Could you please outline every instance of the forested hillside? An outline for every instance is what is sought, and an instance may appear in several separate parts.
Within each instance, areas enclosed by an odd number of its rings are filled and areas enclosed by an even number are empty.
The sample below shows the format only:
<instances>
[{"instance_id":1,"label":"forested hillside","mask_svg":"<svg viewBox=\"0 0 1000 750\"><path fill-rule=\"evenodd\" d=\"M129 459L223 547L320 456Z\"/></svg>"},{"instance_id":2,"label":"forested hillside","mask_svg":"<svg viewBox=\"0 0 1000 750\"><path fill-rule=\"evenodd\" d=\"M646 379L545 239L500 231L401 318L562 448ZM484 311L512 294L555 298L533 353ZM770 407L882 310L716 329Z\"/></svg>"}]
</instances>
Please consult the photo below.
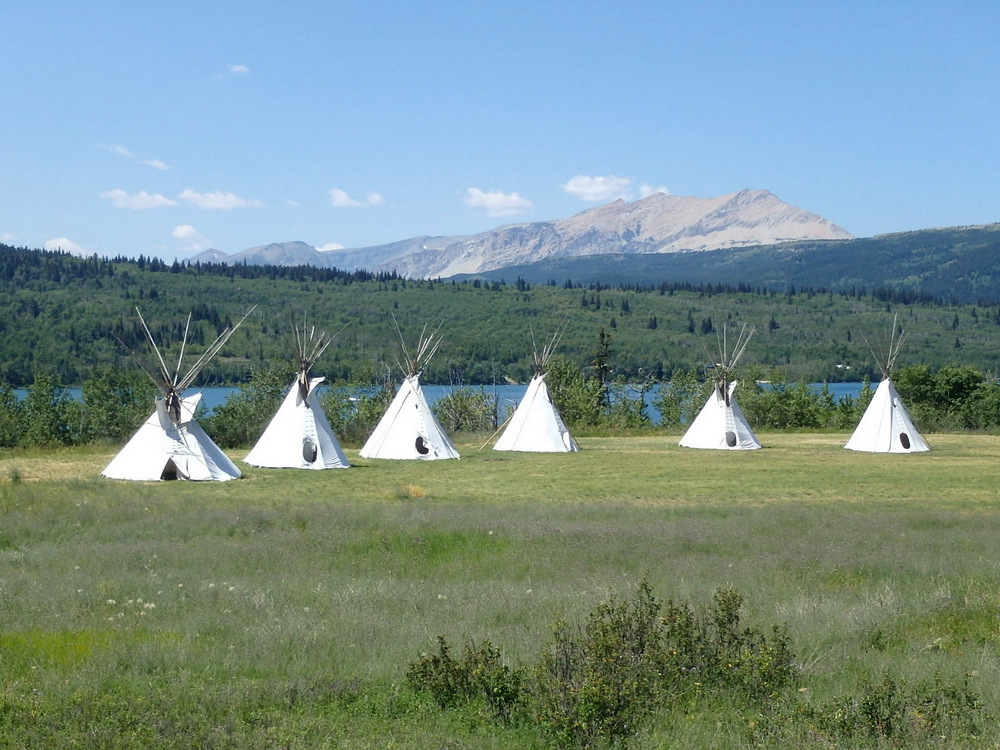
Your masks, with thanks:
<instances>
[{"instance_id":1,"label":"forested hillside","mask_svg":"<svg viewBox=\"0 0 1000 750\"><path fill-rule=\"evenodd\" d=\"M530 284L523 281L408 281L395 276L302 267L165 264L159 260L83 259L65 254L0 246L0 379L16 386L29 385L37 374L48 374L67 386L84 382L97 364L123 365L129 360L119 338L133 348L145 346L135 308L139 307L157 339L176 358L188 313L192 314L192 339L197 350L253 306L258 307L203 376L200 383L240 382L269 360L290 358L290 326L304 321L331 332L343 330L316 370L334 380L360 378L396 365L397 349L389 318L394 314L408 340L415 341L424 325L441 328L445 341L424 380L442 383L493 383L507 378L524 382L530 374L531 328L540 340L568 321L560 352L584 367L591 361L601 327L610 335L612 374L632 379L668 375L678 369L703 371L716 357L718 328L754 325L759 329L745 356L745 363L780 368L782 377L816 380L857 380L877 372L863 337L888 333L894 314L909 337L898 364L923 364L936 368L952 363L969 364L989 373L1000 369L1000 305L954 305L903 291L857 287L835 293L800 287L777 290L743 283L706 285L657 281L652 286L560 283Z\"/></svg>"},{"instance_id":2,"label":"forested hillside","mask_svg":"<svg viewBox=\"0 0 1000 750\"><path fill-rule=\"evenodd\" d=\"M842 241L815 241L707 252L637 255L610 255L552 260L483 273L483 279L520 278L539 283L570 278L581 283L596 281L613 284L647 283L651 280L680 280L696 284L743 284L780 290L803 286L848 292L860 288L888 287L914 294L961 302L995 304L1000 302L1000 223L986 226L924 230Z\"/></svg>"}]
</instances>

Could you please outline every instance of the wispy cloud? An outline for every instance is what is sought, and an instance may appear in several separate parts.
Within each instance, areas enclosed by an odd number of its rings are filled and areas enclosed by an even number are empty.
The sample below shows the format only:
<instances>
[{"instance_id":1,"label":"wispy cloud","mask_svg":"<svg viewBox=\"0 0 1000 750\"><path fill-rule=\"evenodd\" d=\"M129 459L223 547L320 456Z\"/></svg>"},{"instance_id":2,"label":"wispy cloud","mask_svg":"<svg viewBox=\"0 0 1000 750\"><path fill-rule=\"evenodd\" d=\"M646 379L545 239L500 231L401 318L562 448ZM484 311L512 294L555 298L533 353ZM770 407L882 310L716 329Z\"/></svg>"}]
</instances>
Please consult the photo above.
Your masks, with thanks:
<instances>
[{"instance_id":1,"label":"wispy cloud","mask_svg":"<svg viewBox=\"0 0 1000 750\"><path fill-rule=\"evenodd\" d=\"M352 198L348 193L341 189L337 188L333 188L329 192L331 203L334 207L343 208L352 208L382 205L384 199L378 192L369 192L367 197L363 202Z\"/></svg>"},{"instance_id":2,"label":"wispy cloud","mask_svg":"<svg viewBox=\"0 0 1000 750\"><path fill-rule=\"evenodd\" d=\"M120 145L102 145L103 149L111 153L131 159L137 158L135 154L129 150L126 146L118 144Z\"/></svg>"},{"instance_id":3,"label":"wispy cloud","mask_svg":"<svg viewBox=\"0 0 1000 750\"><path fill-rule=\"evenodd\" d=\"M182 245L179 251L187 253L198 253L211 248L212 242L196 231L192 225L179 225L172 230L172 236L176 239L181 241Z\"/></svg>"},{"instance_id":4,"label":"wispy cloud","mask_svg":"<svg viewBox=\"0 0 1000 750\"><path fill-rule=\"evenodd\" d=\"M509 216L524 213L533 208L532 202L522 197L517 193L504 193L500 191L493 191L487 192L475 187L469 187L463 200L465 204L471 207L485 209L488 216L495 217Z\"/></svg>"},{"instance_id":5,"label":"wispy cloud","mask_svg":"<svg viewBox=\"0 0 1000 750\"><path fill-rule=\"evenodd\" d=\"M245 64L230 64L225 71L216 74L215 78L220 80L229 76L238 75L246 75L251 72L250 68Z\"/></svg>"},{"instance_id":6,"label":"wispy cloud","mask_svg":"<svg viewBox=\"0 0 1000 750\"><path fill-rule=\"evenodd\" d=\"M113 189L100 194L100 198L109 199L114 207L138 210L152 209L167 206L176 206L176 202L160 194L152 194L142 191L131 195L122 189Z\"/></svg>"},{"instance_id":7,"label":"wispy cloud","mask_svg":"<svg viewBox=\"0 0 1000 750\"><path fill-rule=\"evenodd\" d=\"M639 188L639 194L642 199L658 193L662 193L670 196L670 192L667 187L663 186L656 187L652 186L647 183L642 183Z\"/></svg>"},{"instance_id":8,"label":"wispy cloud","mask_svg":"<svg viewBox=\"0 0 1000 750\"><path fill-rule=\"evenodd\" d=\"M59 250L80 256L85 256L90 255L83 247L65 237L47 240L43 244L43 249L53 251Z\"/></svg>"},{"instance_id":9,"label":"wispy cloud","mask_svg":"<svg viewBox=\"0 0 1000 750\"><path fill-rule=\"evenodd\" d=\"M0 235L0 243L11 245L16 242L17 238L13 233L6 232Z\"/></svg>"},{"instance_id":10,"label":"wispy cloud","mask_svg":"<svg viewBox=\"0 0 1000 750\"><path fill-rule=\"evenodd\" d=\"M230 192L224 192L220 191L207 193L199 193L191 189L185 189L179 196L180 200L207 210L230 210L235 208L252 207L260 207L264 205L261 201L254 199L244 199Z\"/></svg>"},{"instance_id":11,"label":"wispy cloud","mask_svg":"<svg viewBox=\"0 0 1000 750\"><path fill-rule=\"evenodd\" d=\"M321 252L329 252L346 249L344 245L337 243L329 243L316 247L316 249Z\"/></svg>"},{"instance_id":12,"label":"wispy cloud","mask_svg":"<svg viewBox=\"0 0 1000 750\"><path fill-rule=\"evenodd\" d=\"M564 191L584 201L591 202L598 202L619 199L629 200L631 196L630 186L633 181L629 178L623 178L612 175L606 176L593 176L579 175L573 177L561 186Z\"/></svg>"},{"instance_id":13,"label":"wispy cloud","mask_svg":"<svg viewBox=\"0 0 1000 750\"><path fill-rule=\"evenodd\" d=\"M143 159L137 154L125 146L120 144L113 145L103 145L100 147L111 153L133 160L137 160L143 165L152 167L159 170L168 170L169 166L161 160L157 159Z\"/></svg>"}]
</instances>

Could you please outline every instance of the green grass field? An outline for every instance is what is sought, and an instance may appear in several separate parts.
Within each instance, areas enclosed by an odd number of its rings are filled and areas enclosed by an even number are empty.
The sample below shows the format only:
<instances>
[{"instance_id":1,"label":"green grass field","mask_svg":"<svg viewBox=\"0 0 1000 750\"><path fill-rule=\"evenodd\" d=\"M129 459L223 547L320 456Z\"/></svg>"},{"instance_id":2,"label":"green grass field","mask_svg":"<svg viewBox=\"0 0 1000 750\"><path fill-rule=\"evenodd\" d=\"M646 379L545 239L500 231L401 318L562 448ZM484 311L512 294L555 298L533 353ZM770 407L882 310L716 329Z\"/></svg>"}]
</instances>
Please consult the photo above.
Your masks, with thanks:
<instances>
[{"instance_id":1,"label":"green grass field","mask_svg":"<svg viewBox=\"0 0 1000 750\"><path fill-rule=\"evenodd\" d=\"M787 624L800 673L792 695L815 706L839 701L888 676L911 685L935 679L969 686L983 704L973 747L1000 747L1000 436L930 434L931 453L907 456L866 455L842 450L846 434L760 434L763 450L738 454L677 448L676 434L632 437L581 437L581 453L565 455L500 454L459 443L462 460L424 463L362 460L350 450L351 470L318 472L247 469L241 481L218 484L114 482L97 476L115 450L94 448L0 454L0 747L264 747L463 748L544 746L536 727L496 725L474 710L443 711L405 686L405 669L443 635L453 643L489 639L515 664L536 660L557 617L580 622L611 595L628 596L645 577L658 598L710 602L714 591L730 585L744 595L743 618L756 627ZM751 747L746 713L701 703L660 710L632 741L634 747ZM848 747L798 727L773 733L774 747ZM931 736L937 747L960 746L956 738Z\"/></svg>"}]
</instances>

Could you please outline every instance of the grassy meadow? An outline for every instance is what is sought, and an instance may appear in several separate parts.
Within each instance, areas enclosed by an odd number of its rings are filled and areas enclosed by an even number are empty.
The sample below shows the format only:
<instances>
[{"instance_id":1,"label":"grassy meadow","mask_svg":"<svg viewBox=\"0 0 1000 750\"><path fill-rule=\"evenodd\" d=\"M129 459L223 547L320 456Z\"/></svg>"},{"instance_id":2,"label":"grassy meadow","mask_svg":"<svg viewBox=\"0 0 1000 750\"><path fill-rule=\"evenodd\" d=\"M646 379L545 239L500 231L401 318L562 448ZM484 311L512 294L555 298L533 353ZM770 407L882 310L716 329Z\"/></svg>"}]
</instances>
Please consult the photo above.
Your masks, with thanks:
<instances>
[{"instance_id":1,"label":"grassy meadow","mask_svg":"<svg viewBox=\"0 0 1000 750\"><path fill-rule=\"evenodd\" d=\"M245 479L226 483L123 483L98 477L114 448L0 452L0 747L218 747L485 748L545 746L536 727L499 725L473 710L443 710L405 685L406 667L445 635L452 644L489 639L514 664L536 661L558 617L578 623L610 596L629 596L645 577L657 598L707 603L720 588L733 587L744 596L743 619L756 627L786 624L799 668L792 700L819 706L845 700L887 676L908 686L935 680L968 687L981 701L975 740L930 734L929 745L1000 748L1000 436L932 434L927 454L896 456L859 454L843 450L846 434L761 433L762 451L731 453L680 449L675 435L645 433L641 436L582 436L580 454L540 455L479 451L482 439L458 444L462 460L424 463L364 460L348 449L351 470L310 472L244 468ZM630 747L850 747L802 726L755 734L747 712L708 702L665 707L642 726ZM900 746L874 737L871 747Z\"/></svg>"}]
</instances>

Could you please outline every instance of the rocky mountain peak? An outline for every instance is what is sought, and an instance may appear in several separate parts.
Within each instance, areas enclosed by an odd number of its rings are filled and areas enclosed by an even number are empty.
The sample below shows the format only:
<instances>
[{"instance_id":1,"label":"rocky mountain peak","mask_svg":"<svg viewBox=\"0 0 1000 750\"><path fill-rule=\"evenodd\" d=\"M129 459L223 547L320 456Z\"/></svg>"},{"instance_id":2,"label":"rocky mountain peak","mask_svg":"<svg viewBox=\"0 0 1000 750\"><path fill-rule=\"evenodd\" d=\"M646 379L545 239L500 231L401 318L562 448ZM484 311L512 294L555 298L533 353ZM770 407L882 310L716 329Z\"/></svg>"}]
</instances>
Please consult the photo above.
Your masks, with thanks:
<instances>
[{"instance_id":1,"label":"rocky mountain peak","mask_svg":"<svg viewBox=\"0 0 1000 750\"><path fill-rule=\"evenodd\" d=\"M710 199L657 193L629 203L622 200L591 208L565 219L505 225L477 235L458 237L421 237L380 246L322 253L303 242L276 243L249 249L228 258L227 262L269 263L287 265L337 266L347 270L394 271L409 277L446 277L463 273L477 273L554 258L607 254L635 254L689 252L784 243L805 240L840 240L853 238L846 230L817 215L784 202L766 189L747 189Z\"/></svg>"}]
</instances>

